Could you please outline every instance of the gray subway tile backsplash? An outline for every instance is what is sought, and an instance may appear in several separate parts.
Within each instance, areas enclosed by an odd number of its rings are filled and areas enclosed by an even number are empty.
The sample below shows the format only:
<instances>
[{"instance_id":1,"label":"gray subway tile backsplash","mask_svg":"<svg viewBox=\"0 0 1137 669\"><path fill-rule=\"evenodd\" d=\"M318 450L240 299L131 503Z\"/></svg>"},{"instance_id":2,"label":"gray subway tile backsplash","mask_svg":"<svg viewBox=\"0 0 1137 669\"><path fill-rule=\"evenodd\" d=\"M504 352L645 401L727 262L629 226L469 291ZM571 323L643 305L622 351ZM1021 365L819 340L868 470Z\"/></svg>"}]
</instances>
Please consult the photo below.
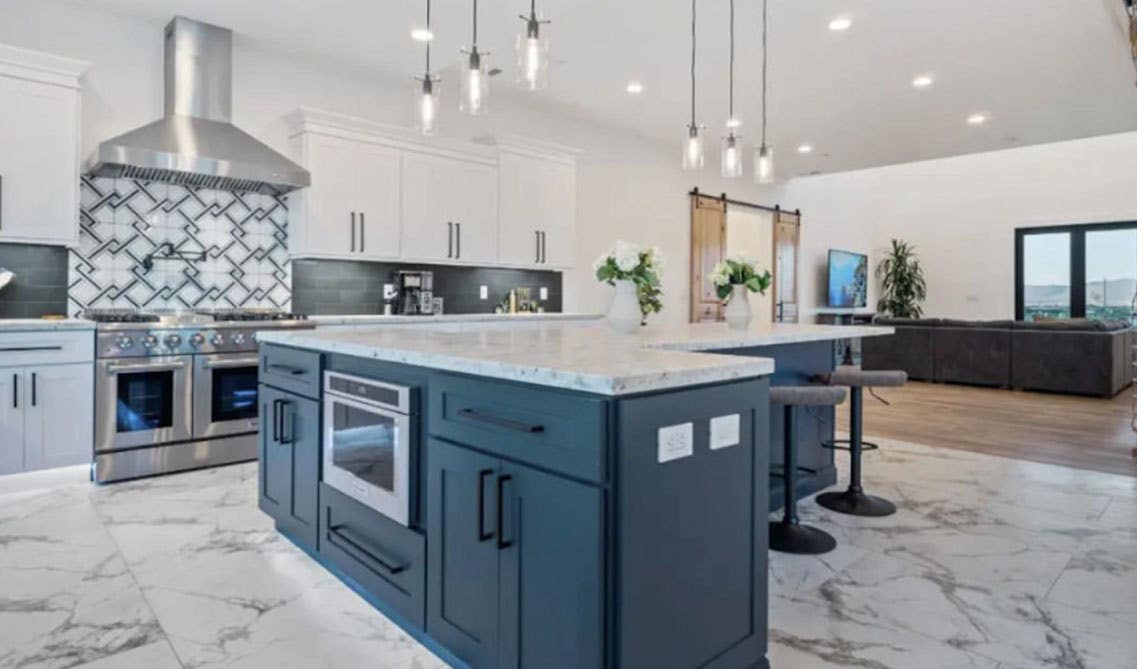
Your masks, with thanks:
<instances>
[{"instance_id":1,"label":"gray subway tile backsplash","mask_svg":"<svg viewBox=\"0 0 1137 669\"><path fill-rule=\"evenodd\" d=\"M548 288L548 299L540 303L547 312L559 312L563 310L562 273L555 271L349 261L317 260L295 260L292 264L292 310L312 314L376 314L382 312L382 284L392 282L392 274L399 270L428 270L434 272L434 294L444 299L444 312L449 313L488 313L507 296L510 290L517 287ZM478 293L482 284L488 287L489 299L481 300Z\"/></svg>"},{"instance_id":2,"label":"gray subway tile backsplash","mask_svg":"<svg viewBox=\"0 0 1137 669\"><path fill-rule=\"evenodd\" d=\"M65 315L67 310L68 272L68 250L63 247L17 244L0 244L0 267L12 271L16 277L8 286L0 290L0 318L35 318L47 315Z\"/></svg>"}]
</instances>

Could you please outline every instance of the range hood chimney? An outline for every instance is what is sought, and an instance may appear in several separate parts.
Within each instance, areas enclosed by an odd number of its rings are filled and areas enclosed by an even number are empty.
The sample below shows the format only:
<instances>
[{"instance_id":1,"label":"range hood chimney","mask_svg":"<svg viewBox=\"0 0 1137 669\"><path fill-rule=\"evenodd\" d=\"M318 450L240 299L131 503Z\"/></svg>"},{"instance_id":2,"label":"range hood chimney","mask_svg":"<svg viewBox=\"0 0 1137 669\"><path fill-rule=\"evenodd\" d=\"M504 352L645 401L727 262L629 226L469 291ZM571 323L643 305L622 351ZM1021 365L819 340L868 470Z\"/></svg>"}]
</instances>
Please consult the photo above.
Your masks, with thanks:
<instances>
[{"instance_id":1,"label":"range hood chimney","mask_svg":"<svg viewBox=\"0 0 1137 669\"><path fill-rule=\"evenodd\" d=\"M89 174L96 176L156 181L196 187L256 192L279 195L310 185L310 175L305 169L231 124L232 96L232 31L178 16L165 27L165 105L164 118L101 143L90 162Z\"/></svg>"}]
</instances>

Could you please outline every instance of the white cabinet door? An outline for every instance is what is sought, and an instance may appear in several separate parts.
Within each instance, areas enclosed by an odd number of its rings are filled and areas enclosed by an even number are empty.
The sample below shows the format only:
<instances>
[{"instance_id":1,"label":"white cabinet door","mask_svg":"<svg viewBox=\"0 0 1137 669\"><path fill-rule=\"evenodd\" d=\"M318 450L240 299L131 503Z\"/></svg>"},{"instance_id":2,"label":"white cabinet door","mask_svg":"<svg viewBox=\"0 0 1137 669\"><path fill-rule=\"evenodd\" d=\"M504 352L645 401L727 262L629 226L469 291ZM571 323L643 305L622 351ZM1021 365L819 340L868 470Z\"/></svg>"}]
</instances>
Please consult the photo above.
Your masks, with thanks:
<instances>
[{"instance_id":1,"label":"white cabinet door","mask_svg":"<svg viewBox=\"0 0 1137 669\"><path fill-rule=\"evenodd\" d=\"M400 241L400 202L401 196L400 173L400 153L397 149L371 144L360 144L355 148L353 210L357 212L359 229L357 244L358 254L365 259L395 259L399 257Z\"/></svg>"},{"instance_id":2,"label":"white cabinet door","mask_svg":"<svg viewBox=\"0 0 1137 669\"><path fill-rule=\"evenodd\" d=\"M570 268L573 262L575 239L575 203L576 199L575 166L571 163L509 152L502 152L500 159L499 191L500 203L499 257L504 263L529 265L539 268Z\"/></svg>"},{"instance_id":3,"label":"white cabinet door","mask_svg":"<svg viewBox=\"0 0 1137 669\"><path fill-rule=\"evenodd\" d=\"M24 466L27 471L92 462L93 454L93 368L90 364L26 367L21 399L25 417L25 431Z\"/></svg>"},{"instance_id":4,"label":"white cabinet door","mask_svg":"<svg viewBox=\"0 0 1137 669\"><path fill-rule=\"evenodd\" d=\"M493 166L469 161L406 151L403 156L403 193L402 258L407 260L491 263L497 259L497 173Z\"/></svg>"},{"instance_id":5,"label":"white cabinet door","mask_svg":"<svg viewBox=\"0 0 1137 669\"><path fill-rule=\"evenodd\" d=\"M25 387L23 379L24 370L20 368L0 368L0 476L24 471L24 420L22 391Z\"/></svg>"},{"instance_id":6,"label":"white cabinet door","mask_svg":"<svg viewBox=\"0 0 1137 669\"><path fill-rule=\"evenodd\" d=\"M541 266L554 269L566 269L572 267L574 262L576 238L575 234L576 178L574 165L551 161L545 163L539 171L541 177L539 190L542 215L538 226L542 234L542 243Z\"/></svg>"},{"instance_id":7,"label":"white cabinet door","mask_svg":"<svg viewBox=\"0 0 1137 669\"><path fill-rule=\"evenodd\" d=\"M291 247L295 255L322 255L327 256L346 255L355 253L357 226L352 207L356 155L353 143L342 139L311 134L302 138L305 167L311 172L312 185L299 193L302 200L296 208L297 220L292 232L297 238Z\"/></svg>"},{"instance_id":8,"label":"white cabinet door","mask_svg":"<svg viewBox=\"0 0 1137 669\"><path fill-rule=\"evenodd\" d=\"M0 76L0 168L0 240L54 244L76 244L78 239L78 91L69 88Z\"/></svg>"}]
</instances>

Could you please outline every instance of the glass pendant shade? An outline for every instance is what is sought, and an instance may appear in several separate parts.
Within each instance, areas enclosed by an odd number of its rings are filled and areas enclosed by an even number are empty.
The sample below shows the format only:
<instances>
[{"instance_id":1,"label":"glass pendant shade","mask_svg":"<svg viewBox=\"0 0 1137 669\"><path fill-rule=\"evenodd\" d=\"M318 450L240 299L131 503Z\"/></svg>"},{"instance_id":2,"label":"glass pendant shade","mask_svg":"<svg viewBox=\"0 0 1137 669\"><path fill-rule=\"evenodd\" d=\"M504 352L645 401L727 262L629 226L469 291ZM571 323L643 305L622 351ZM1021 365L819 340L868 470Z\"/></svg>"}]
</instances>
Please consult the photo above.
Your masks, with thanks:
<instances>
[{"instance_id":1,"label":"glass pendant shade","mask_svg":"<svg viewBox=\"0 0 1137 669\"><path fill-rule=\"evenodd\" d=\"M735 135L732 133L722 139L721 166L721 175L726 178L733 178L741 176L743 172L741 149L740 143Z\"/></svg>"},{"instance_id":2,"label":"glass pendant shade","mask_svg":"<svg viewBox=\"0 0 1137 669\"><path fill-rule=\"evenodd\" d=\"M705 163L704 142L699 126L693 124L688 127L688 134L684 143L683 156L683 169L688 170L698 170L703 168Z\"/></svg>"},{"instance_id":3,"label":"glass pendant shade","mask_svg":"<svg viewBox=\"0 0 1137 669\"><path fill-rule=\"evenodd\" d=\"M437 114L439 109L438 100L437 81L428 74L415 86L417 117L416 128L424 135L429 135L433 133Z\"/></svg>"},{"instance_id":4,"label":"glass pendant shade","mask_svg":"<svg viewBox=\"0 0 1137 669\"><path fill-rule=\"evenodd\" d=\"M549 46L547 37L542 33L539 21L534 16L526 20L526 27L517 37L516 45L518 76L518 83L528 90L536 90L545 88L548 84L548 60Z\"/></svg>"},{"instance_id":5,"label":"glass pendant shade","mask_svg":"<svg viewBox=\"0 0 1137 669\"><path fill-rule=\"evenodd\" d=\"M469 54L465 69L462 74L462 80L460 104L460 110L468 114L475 115L485 112L488 93L488 79L485 54L479 53L475 46Z\"/></svg>"},{"instance_id":6,"label":"glass pendant shade","mask_svg":"<svg viewBox=\"0 0 1137 669\"><path fill-rule=\"evenodd\" d=\"M773 148L763 144L755 150L755 179L758 184L772 184L774 181L774 159Z\"/></svg>"}]
</instances>

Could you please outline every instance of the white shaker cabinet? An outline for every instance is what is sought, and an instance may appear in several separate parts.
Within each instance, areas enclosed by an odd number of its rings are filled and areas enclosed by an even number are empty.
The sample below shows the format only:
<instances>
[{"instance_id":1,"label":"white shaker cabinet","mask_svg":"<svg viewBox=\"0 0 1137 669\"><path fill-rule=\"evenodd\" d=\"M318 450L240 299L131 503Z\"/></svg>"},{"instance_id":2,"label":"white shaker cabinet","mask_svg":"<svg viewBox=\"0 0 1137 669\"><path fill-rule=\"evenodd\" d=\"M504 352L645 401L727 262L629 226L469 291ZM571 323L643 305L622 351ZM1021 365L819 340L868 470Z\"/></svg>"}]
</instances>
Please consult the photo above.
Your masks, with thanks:
<instances>
[{"instance_id":1,"label":"white shaker cabinet","mask_svg":"<svg viewBox=\"0 0 1137 669\"><path fill-rule=\"evenodd\" d=\"M0 44L0 134L0 242L66 245L77 245L79 236L80 115L80 78L88 66L84 62Z\"/></svg>"},{"instance_id":2,"label":"white shaker cabinet","mask_svg":"<svg viewBox=\"0 0 1137 669\"><path fill-rule=\"evenodd\" d=\"M493 164L406 150L403 156L403 226L401 259L413 261L482 264L491 264L496 261L498 244L497 171Z\"/></svg>"},{"instance_id":3,"label":"white shaker cabinet","mask_svg":"<svg viewBox=\"0 0 1137 669\"><path fill-rule=\"evenodd\" d=\"M500 206L499 261L512 265L526 265L542 269L564 269L572 267L575 255L576 177L575 157L570 153L541 145L536 150L515 140L511 142L501 141L497 143L500 152L498 185Z\"/></svg>"},{"instance_id":4,"label":"white shaker cabinet","mask_svg":"<svg viewBox=\"0 0 1137 669\"><path fill-rule=\"evenodd\" d=\"M89 463L93 460L94 404L93 361L94 350L93 329L74 331L0 331L0 475L79 464Z\"/></svg>"}]
</instances>

